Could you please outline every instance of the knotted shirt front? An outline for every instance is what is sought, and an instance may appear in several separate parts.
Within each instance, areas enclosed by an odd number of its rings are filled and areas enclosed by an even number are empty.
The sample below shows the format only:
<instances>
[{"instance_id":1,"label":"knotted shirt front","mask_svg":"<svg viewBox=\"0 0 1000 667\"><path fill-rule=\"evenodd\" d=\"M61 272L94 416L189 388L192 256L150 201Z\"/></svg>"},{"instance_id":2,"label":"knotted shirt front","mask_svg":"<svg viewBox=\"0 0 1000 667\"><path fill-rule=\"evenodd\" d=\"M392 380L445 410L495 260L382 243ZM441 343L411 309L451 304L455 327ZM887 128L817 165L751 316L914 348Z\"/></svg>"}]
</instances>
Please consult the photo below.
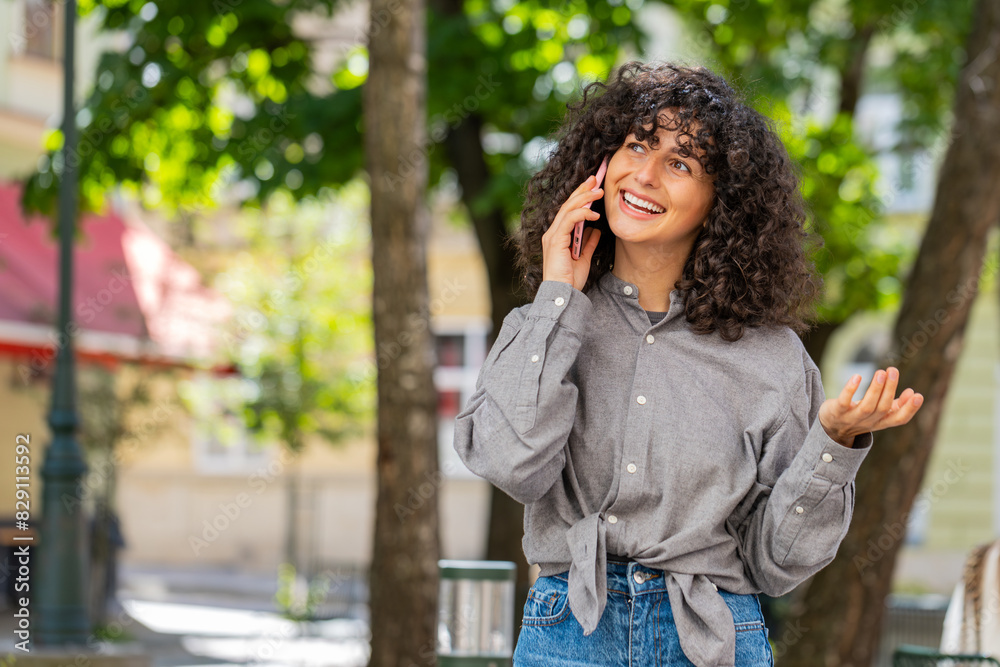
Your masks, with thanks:
<instances>
[{"instance_id":1,"label":"knotted shirt front","mask_svg":"<svg viewBox=\"0 0 1000 667\"><path fill-rule=\"evenodd\" d=\"M606 601L606 553L619 554L665 572L670 603L685 654L698 667L733 667L735 658L735 626L718 588L734 593L782 595L832 561L847 530L853 511L855 474L871 446L871 433L856 437L852 449L830 440L816 416L824 397L819 371L792 330L785 327L748 327L740 340L728 343L717 334L694 334L684 315L683 294L674 289L666 315L654 325L638 302L638 287L608 272L586 294L563 282L543 281L533 302L509 312L478 376L476 391L456 420L454 446L468 468L525 505L523 549L529 563L538 563L542 577L569 570L569 606L587 635L598 626Z\"/></svg>"}]
</instances>

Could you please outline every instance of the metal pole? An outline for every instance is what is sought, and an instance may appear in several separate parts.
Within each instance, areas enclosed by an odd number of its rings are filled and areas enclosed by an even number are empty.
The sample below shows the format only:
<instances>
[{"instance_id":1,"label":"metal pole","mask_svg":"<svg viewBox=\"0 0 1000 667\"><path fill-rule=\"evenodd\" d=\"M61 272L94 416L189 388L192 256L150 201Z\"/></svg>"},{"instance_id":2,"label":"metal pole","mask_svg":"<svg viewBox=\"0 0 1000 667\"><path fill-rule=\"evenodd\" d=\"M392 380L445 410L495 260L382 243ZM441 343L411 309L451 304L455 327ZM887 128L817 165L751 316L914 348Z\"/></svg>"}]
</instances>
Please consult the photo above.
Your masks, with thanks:
<instances>
[{"instance_id":1,"label":"metal pole","mask_svg":"<svg viewBox=\"0 0 1000 667\"><path fill-rule=\"evenodd\" d=\"M48 419L53 435L42 469L43 491L43 515L40 538L40 566L38 582L38 621L36 638L39 644L55 646L85 643L90 629L87 617L85 532L81 507L81 480L87 468L75 435L78 424L73 344L76 329L71 319L73 264L73 241L75 228L77 192L77 167L74 101L74 44L76 0L65 0L64 58L64 95L62 168L58 204L58 220L60 247L59 284L58 349L51 407Z\"/></svg>"}]
</instances>

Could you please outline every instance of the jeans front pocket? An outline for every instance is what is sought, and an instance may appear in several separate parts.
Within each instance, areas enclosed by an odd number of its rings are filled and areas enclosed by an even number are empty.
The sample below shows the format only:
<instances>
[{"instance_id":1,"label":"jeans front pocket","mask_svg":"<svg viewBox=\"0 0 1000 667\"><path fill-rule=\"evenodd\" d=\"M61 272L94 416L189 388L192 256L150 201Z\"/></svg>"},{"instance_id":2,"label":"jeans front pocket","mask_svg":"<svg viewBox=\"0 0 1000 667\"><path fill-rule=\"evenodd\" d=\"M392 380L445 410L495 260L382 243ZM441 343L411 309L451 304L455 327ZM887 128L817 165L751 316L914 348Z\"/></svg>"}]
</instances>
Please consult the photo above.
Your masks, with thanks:
<instances>
[{"instance_id":1,"label":"jeans front pocket","mask_svg":"<svg viewBox=\"0 0 1000 667\"><path fill-rule=\"evenodd\" d=\"M537 578L533 586L529 589L523 612L522 624L526 626L533 626L554 625L562 622L569 618L570 612L568 601L568 584L567 573L553 575Z\"/></svg>"},{"instance_id":2,"label":"jeans front pocket","mask_svg":"<svg viewBox=\"0 0 1000 667\"><path fill-rule=\"evenodd\" d=\"M758 597L752 594L736 594L720 591L732 613L736 632L736 648L735 663L736 667L772 667L774 663L773 656L768 640L768 631L765 625Z\"/></svg>"}]
</instances>

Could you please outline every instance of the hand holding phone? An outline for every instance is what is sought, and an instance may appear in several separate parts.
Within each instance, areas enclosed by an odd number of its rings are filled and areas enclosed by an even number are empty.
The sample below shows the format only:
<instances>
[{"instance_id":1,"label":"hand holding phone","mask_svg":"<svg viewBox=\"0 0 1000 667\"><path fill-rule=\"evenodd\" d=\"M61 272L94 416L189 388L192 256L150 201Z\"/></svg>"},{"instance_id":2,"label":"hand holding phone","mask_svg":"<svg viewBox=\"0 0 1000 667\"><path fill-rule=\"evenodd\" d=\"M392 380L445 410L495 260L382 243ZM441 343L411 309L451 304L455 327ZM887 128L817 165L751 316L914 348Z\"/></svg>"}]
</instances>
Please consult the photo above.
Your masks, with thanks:
<instances>
[{"instance_id":1,"label":"hand holding phone","mask_svg":"<svg viewBox=\"0 0 1000 667\"><path fill-rule=\"evenodd\" d=\"M579 260L582 246L582 238L584 226L584 221L581 220L575 224L573 233L571 249L571 255L574 260ZM596 183L592 191L595 191L601 188L608 166L608 156L605 156L596 174ZM589 202L583 206L590 209L592 202Z\"/></svg>"}]
</instances>

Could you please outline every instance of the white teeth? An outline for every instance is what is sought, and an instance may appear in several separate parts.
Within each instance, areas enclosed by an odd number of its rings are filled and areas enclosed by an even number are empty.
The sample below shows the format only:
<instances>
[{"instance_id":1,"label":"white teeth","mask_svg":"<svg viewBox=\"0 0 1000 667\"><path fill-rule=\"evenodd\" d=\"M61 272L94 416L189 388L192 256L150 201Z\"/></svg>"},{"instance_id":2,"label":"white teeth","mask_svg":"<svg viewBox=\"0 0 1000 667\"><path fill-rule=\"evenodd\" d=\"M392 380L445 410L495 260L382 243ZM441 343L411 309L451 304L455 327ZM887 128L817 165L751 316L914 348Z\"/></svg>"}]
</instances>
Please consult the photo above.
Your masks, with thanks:
<instances>
[{"instance_id":1,"label":"white teeth","mask_svg":"<svg viewBox=\"0 0 1000 667\"><path fill-rule=\"evenodd\" d=\"M641 209L645 212L650 212L656 214L662 213L665 209L643 199L637 197L626 191L623 194L625 200L637 208Z\"/></svg>"}]
</instances>

